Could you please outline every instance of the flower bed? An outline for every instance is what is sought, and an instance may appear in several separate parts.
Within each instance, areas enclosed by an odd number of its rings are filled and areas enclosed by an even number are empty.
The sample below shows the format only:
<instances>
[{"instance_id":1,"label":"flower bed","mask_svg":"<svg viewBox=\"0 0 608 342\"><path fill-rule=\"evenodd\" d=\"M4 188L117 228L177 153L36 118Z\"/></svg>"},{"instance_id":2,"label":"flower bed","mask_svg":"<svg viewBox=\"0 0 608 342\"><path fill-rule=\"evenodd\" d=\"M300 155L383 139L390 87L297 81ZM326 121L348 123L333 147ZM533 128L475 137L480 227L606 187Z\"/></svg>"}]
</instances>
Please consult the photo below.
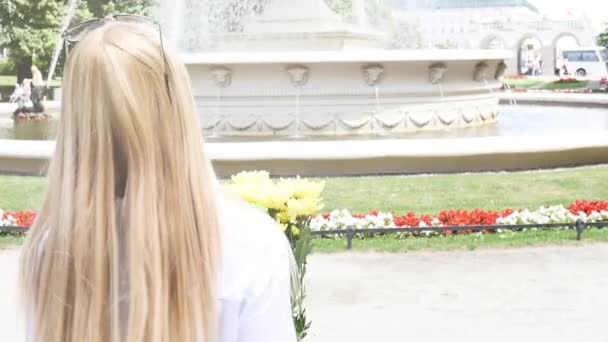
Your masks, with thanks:
<instances>
[{"instance_id":1,"label":"flower bed","mask_svg":"<svg viewBox=\"0 0 608 342\"><path fill-rule=\"evenodd\" d=\"M541 207L536 210L525 209L517 210L509 209L498 211L475 209L471 211L463 210L444 210L432 216L426 215L418 216L412 212L402 215L398 215L392 212L373 211L367 214L352 214L346 209L336 210L313 218L311 222L311 229L318 231L329 230L338 230L350 227L357 229L372 228L401 228L424 227L461 226L535 224L566 223L573 223L580 219L585 222L594 222L608 220L608 201L575 201L567 207L560 205Z\"/></svg>"},{"instance_id":2,"label":"flower bed","mask_svg":"<svg viewBox=\"0 0 608 342\"><path fill-rule=\"evenodd\" d=\"M466 210L445 210L433 215L417 215L412 212L401 215L390 212L372 211L366 214L351 214L348 209L335 210L331 212L313 217L311 221L311 229L319 231L344 229L351 227L356 229L371 228L391 228L459 226L532 224L572 223L579 219L585 222L594 222L608 220L608 200L590 201L581 200L574 202L568 206L558 205L541 207L536 210L524 209L517 210L509 209L498 211L475 209L470 211ZM7 212L0 209L0 226L16 226L27 227L32 224L36 214L32 211Z\"/></svg>"},{"instance_id":3,"label":"flower bed","mask_svg":"<svg viewBox=\"0 0 608 342\"><path fill-rule=\"evenodd\" d=\"M0 227L3 226L24 227L28 227L32 225L36 215L36 213L32 211L18 211L12 212L4 211L0 208Z\"/></svg>"}]
</instances>

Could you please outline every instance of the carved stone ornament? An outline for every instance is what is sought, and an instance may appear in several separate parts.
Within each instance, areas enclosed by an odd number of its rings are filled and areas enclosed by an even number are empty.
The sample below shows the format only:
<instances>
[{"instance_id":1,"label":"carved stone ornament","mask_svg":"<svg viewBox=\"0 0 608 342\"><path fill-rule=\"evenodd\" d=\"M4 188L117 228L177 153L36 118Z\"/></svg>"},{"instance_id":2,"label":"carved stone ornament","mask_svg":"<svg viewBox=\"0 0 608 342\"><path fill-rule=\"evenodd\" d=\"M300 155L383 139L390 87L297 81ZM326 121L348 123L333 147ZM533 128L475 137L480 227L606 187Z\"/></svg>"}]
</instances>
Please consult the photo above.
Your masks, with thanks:
<instances>
[{"instance_id":1,"label":"carved stone ornament","mask_svg":"<svg viewBox=\"0 0 608 342\"><path fill-rule=\"evenodd\" d=\"M290 77L291 82L294 87L302 87L307 84L309 77L310 72L308 67L301 65L292 65L285 68Z\"/></svg>"},{"instance_id":2,"label":"carved stone ornament","mask_svg":"<svg viewBox=\"0 0 608 342\"><path fill-rule=\"evenodd\" d=\"M507 64L503 61L502 61L497 65L495 73L495 79L497 80L501 79L504 75L506 71L507 67Z\"/></svg>"},{"instance_id":3,"label":"carved stone ornament","mask_svg":"<svg viewBox=\"0 0 608 342\"><path fill-rule=\"evenodd\" d=\"M372 65L367 65L362 68L364 80L368 86L375 86L379 84L381 80L384 73L384 67L379 64L370 64Z\"/></svg>"},{"instance_id":4,"label":"carved stone ornament","mask_svg":"<svg viewBox=\"0 0 608 342\"><path fill-rule=\"evenodd\" d=\"M210 69L210 72L216 85L221 88L223 88L227 87L231 85L231 80L232 72L229 68L222 66L215 66Z\"/></svg>"},{"instance_id":5,"label":"carved stone ornament","mask_svg":"<svg viewBox=\"0 0 608 342\"><path fill-rule=\"evenodd\" d=\"M429 66L429 79L430 83L435 84L436 84L443 80L448 69L445 63L435 63Z\"/></svg>"},{"instance_id":6,"label":"carved stone ornament","mask_svg":"<svg viewBox=\"0 0 608 342\"><path fill-rule=\"evenodd\" d=\"M488 79L488 73L489 67L487 63L485 62L480 62L478 63L477 63L474 69L473 80L477 82L482 82Z\"/></svg>"}]
</instances>

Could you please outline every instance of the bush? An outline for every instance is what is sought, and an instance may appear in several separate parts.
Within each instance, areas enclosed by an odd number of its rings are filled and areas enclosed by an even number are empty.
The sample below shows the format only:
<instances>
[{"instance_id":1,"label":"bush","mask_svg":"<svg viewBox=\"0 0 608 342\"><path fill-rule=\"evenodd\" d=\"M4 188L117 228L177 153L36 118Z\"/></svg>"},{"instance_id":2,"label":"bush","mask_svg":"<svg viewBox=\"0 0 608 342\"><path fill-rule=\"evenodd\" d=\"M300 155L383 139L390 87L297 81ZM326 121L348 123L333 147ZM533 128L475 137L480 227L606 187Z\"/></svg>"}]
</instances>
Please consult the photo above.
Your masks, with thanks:
<instances>
[{"instance_id":1,"label":"bush","mask_svg":"<svg viewBox=\"0 0 608 342\"><path fill-rule=\"evenodd\" d=\"M3 59L5 60L0 60L0 75L16 75L16 66L14 62L10 59Z\"/></svg>"}]
</instances>

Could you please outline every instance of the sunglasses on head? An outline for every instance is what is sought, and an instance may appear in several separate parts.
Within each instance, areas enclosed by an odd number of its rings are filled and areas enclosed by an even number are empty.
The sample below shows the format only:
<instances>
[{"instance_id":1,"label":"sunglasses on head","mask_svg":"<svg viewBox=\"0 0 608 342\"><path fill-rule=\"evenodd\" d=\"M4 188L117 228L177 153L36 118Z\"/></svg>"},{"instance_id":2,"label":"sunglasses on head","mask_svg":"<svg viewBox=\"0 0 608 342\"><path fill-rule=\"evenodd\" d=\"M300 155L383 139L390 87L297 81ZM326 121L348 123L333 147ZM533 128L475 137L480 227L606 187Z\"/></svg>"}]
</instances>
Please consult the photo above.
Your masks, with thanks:
<instances>
[{"instance_id":1,"label":"sunglasses on head","mask_svg":"<svg viewBox=\"0 0 608 342\"><path fill-rule=\"evenodd\" d=\"M88 20L73 26L62 33L66 54L69 52L69 48L80 41L90 32L106 24L107 22L112 21L127 23L150 25L158 29L160 40L160 52L165 66L164 77L167 94L170 102L171 102L171 94L169 85L168 64L165 54L161 27L160 23L152 18L134 15L116 15L98 19Z\"/></svg>"}]
</instances>

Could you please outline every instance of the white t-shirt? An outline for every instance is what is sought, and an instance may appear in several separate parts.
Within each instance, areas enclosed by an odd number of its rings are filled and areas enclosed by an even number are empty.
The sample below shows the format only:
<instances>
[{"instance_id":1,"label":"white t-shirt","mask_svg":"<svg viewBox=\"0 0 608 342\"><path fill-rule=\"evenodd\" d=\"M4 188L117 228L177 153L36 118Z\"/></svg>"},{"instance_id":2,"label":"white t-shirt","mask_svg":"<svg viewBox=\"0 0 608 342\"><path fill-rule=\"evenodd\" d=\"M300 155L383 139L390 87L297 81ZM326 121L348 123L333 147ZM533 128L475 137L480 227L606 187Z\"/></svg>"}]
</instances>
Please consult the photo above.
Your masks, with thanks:
<instances>
[{"instance_id":1,"label":"white t-shirt","mask_svg":"<svg viewBox=\"0 0 608 342\"><path fill-rule=\"evenodd\" d=\"M221 196L218 205L222 239L222 256L217 286L218 314L218 342L296 342L295 330L293 325L290 293L291 265L291 251L286 238L276 223L266 214L241 201ZM120 306L121 315L128 313L128 293L121 293ZM29 325L25 322L28 326L26 340L31 341L31 333Z\"/></svg>"},{"instance_id":2,"label":"white t-shirt","mask_svg":"<svg viewBox=\"0 0 608 342\"><path fill-rule=\"evenodd\" d=\"M285 236L276 223L266 214L241 201L224 198L219 204L223 246L223 256L218 286L219 312L219 342L295 342L296 338L293 324L290 297L290 269L291 251Z\"/></svg>"}]
</instances>

